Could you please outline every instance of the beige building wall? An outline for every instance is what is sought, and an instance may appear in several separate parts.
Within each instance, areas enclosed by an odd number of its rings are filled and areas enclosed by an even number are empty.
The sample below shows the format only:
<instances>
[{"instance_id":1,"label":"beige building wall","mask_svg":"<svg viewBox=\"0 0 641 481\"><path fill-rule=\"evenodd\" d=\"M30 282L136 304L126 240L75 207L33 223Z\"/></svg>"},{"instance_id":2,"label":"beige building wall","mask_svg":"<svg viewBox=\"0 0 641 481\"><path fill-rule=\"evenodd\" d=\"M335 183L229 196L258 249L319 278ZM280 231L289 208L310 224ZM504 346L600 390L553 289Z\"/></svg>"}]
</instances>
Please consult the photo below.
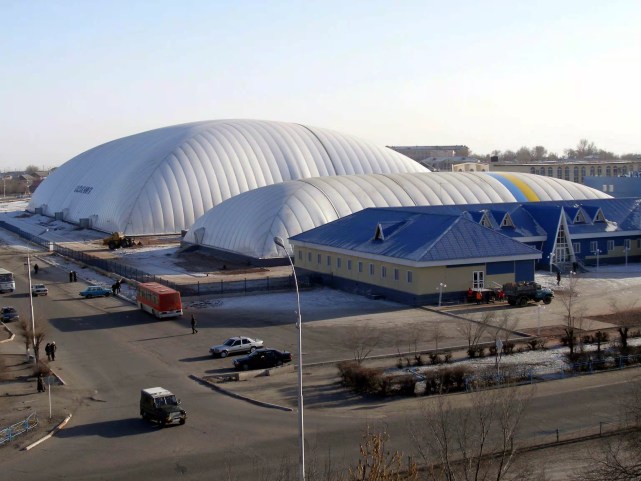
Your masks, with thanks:
<instances>
[{"instance_id":1,"label":"beige building wall","mask_svg":"<svg viewBox=\"0 0 641 481\"><path fill-rule=\"evenodd\" d=\"M488 163L469 162L461 163L452 165L452 172L486 172L490 171L490 167Z\"/></svg>"},{"instance_id":2,"label":"beige building wall","mask_svg":"<svg viewBox=\"0 0 641 481\"><path fill-rule=\"evenodd\" d=\"M473 286L474 271L482 271L484 276L484 287L493 288L514 281L514 273L486 276L485 264L469 265L454 267L439 266L420 268L414 268L393 263L361 258L356 256L330 253L317 249L295 247L294 256L296 266L304 269L322 274L330 274L353 281L382 287L399 291L418 296L439 292L440 282L446 285L442 292L464 291Z\"/></svg>"}]
</instances>

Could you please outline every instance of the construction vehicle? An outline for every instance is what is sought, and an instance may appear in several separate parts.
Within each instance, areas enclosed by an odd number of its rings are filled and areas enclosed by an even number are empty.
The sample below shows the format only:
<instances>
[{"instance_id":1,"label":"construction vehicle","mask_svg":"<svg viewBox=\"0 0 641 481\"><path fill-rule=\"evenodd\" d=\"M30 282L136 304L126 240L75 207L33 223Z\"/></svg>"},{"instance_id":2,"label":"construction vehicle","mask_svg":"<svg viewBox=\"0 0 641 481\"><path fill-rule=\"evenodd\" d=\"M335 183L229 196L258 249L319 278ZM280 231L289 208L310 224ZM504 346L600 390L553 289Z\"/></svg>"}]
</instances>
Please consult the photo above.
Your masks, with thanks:
<instances>
[{"instance_id":1,"label":"construction vehicle","mask_svg":"<svg viewBox=\"0 0 641 481\"><path fill-rule=\"evenodd\" d=\"M102 241L104 245L108 246L110 250L117 249L123 247L131 247L136 244L132 237L126 236L120 232L113 232L110 236L103 239Z\"/></svg>"},{"instance_id":2,"label":"construction vehicle","mask_svg":"<svg viewBox=\"0 0 641 481\"><path fill-rule=\"evenodd\" d=\"M503 291L507 300L509 305L514 306L524 307L529 301L533 301L537 302L541 301L545 304L550 304L554 295L551 289L543 288L539 283L529 281L521 281L523 282L511 283L507 283L503 285Z\"/></svg>"}]
</instances>

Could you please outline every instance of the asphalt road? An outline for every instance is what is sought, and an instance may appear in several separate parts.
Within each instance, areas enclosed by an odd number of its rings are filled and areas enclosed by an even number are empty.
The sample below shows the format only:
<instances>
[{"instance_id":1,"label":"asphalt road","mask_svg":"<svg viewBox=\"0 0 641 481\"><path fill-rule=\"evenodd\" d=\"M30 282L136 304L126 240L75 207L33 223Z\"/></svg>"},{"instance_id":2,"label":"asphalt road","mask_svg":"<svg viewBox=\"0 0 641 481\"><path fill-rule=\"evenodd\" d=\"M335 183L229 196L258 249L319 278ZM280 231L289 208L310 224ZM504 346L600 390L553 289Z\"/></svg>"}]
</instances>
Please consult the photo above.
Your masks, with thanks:
<instances>
[{"instance_id":1,"label":"asphalt road","mask_svg":"<svg viewBox=\"0 0 641 481\"><path fill-rule=\"evenodd\" d=\"M17 481L44 479L86 480L265 479L285 479L284 471L296 477L298 446L297 413L264 408L223 395L191 380L190 373L202 374L202 365L209 365L212 371L226 370L231 360L210 360L205 347L230 329L225 317L219 323L199 323L200 334L192 335L187 321L157 321L120 299L108 298L85 300L77 296L85 283L69 283L67 273L39 262L41 268L37 280L49 286L49 296L34 299L35 319L49 326L48 340L55 340L59 347L54 367L68 385L54 388L54 394L74 414L71 422L55 436L30 451L0 450L0 470L3 478ZM423 405L435 399L415 399L353 402L305 410L305 420L308 467L321 466L329 456L335 465L354 464L365 429L388 431L391 447L415 455L409 433L419 422ZM522 426L522 438L551 440L551 433L558 427L562 434L590 428L615 417L614 400L623 396L629 379L640 377L635 369L615 373L572 379L539 385ZM176 393L188 413L187 425L160 429L139 419L138 403L140 388L162 386ZM0 254L1 264L17 273L18 293L3 295L3 301L17 306L23 314L29 307L23 255ZM292 326L276 322L260 329L288 346L294 342L295 332ZM326 358L331 349L324 335L305 340L310 358ZM464 394L450 397L455 409L467 403ZM282 386L283 390L294 392L296 386ZM239 319L250 314L237 312Z\"/></svg>"}]
</instances>

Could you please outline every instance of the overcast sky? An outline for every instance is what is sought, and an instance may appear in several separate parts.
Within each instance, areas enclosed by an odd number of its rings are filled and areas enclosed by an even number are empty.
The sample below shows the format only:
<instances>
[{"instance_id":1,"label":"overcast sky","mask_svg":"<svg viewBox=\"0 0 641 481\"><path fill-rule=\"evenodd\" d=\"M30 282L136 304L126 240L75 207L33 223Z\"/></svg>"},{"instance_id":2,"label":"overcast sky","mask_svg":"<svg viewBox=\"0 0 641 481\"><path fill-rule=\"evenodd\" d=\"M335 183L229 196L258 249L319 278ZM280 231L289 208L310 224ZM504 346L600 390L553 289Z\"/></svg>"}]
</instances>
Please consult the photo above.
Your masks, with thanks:
<instances>
[{"instance_id":1,"label":"overcast sky","mask_svg":"<svg viewBox=\"0 0 641 481\"><path fill-rule=\"evenodd\" d=\"M558 154L585 138L614 153L641 152L641 2L635 0L471 1L307 1L139 0L114 1L0 0L0 169L57 166L89 148L117 138L160 127L193 121L237 118L287 121L331 129L385 145L427 145L466 144L476 153L541 145Z\"/></svg>"}]
</instances>

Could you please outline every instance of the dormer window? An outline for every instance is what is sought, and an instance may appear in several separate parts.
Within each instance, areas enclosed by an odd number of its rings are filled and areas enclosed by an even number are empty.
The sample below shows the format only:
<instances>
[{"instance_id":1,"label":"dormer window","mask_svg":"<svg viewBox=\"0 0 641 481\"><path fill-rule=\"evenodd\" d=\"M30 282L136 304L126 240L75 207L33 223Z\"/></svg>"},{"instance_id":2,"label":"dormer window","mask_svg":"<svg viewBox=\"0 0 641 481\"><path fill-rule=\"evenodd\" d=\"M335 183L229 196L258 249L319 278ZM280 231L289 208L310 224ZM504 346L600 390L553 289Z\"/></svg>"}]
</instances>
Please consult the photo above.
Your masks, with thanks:
<instances>
[{"instance_id":1,"label":"dormer window","mask_svg":"<svg viewBox=\"0 0 641 481\"><path fill-rule=\"evenodd\" d=\"M584 213L582 209L579 209L576 214L573 220L573 223L576 224L584 224L586 223L586 219Z\"/></svg>"},{"instance_id":2,"label":"dormer window","mask_svg":"<svg viewBox=\"0 0 641 481\"><path fill-rule=\"evenodd\" d=\"M485 212L484 212L482 217L479 223L483 226L488 228L492 228L492 223L488 215L487 211Z\"/></svg>"},{"instance_id":3,"label":"dormer window","mask_svg":"<svg viewBox=\"0 0 641 481\"><path fill-rule=\"evenodd\" d=\"M379 241L383 241L385 238L383 229L381 225L382 224L378 224L375 231L374 240Z\"/></svg>"},{"instance_id":4,"label":"dormer window","mask_svg":"<svg viewBox=\"0 0 641 481\"><path fill-rule=\"evenodd\" d=\"M509 227L513 228L514 226L514 224L509 213L506 213L501 222L501 228L505 227Z\"/></svg>"},{"instance_id":5,"label":"dormer window","mask_svg":"<svg viewBox=\"0 0 641 481\"><path fill-rule=\"evenodd\" d=\"M594 222L600 222L605 223L606 221L606 219L601 209L599 208L596 215L595 214Z\"/></svg>"}]
</instances>

